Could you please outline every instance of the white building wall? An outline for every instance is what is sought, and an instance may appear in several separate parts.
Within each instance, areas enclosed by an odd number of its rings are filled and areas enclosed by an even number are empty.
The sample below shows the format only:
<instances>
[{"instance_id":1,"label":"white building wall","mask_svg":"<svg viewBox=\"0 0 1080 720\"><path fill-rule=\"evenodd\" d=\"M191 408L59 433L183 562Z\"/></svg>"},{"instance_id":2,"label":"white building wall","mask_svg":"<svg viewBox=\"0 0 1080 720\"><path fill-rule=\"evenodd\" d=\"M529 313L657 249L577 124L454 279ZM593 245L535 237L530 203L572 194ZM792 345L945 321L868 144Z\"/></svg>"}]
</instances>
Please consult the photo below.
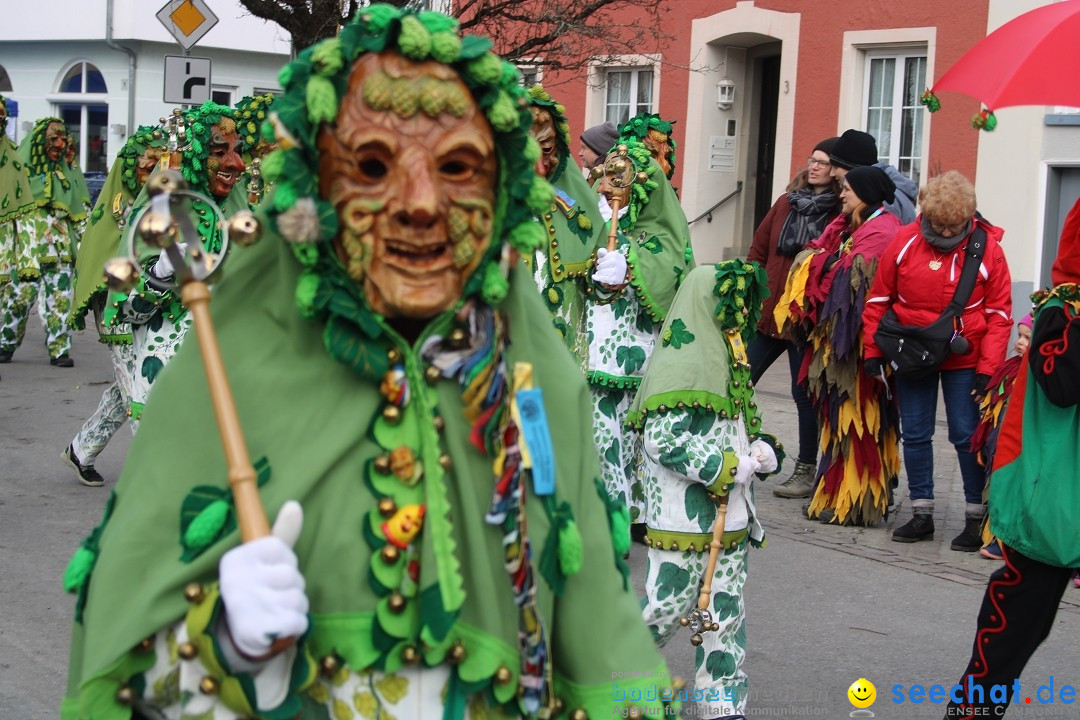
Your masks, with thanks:
<instances>
[{"instance_id":1,"label":"white building wall","mask_svg":"<svg viewBox=\"0 0 1080 720\"><path fill-rule=\"evenodd\" d=\"M34 12L5 13L0 28L0 65L7 71L13 87L9 95L19 103L18 138L23 137L25 124L58 111L53 96L70 63L81 60L98 67L106 81L108 112L107 154L110 162L130 132L128 127L129 79L128 55L105 44L106 0L36 0ZM248 15L236 0L206 0L220 22L191 49L191 56L211 58L212 84L235 88L234 102L258 89L278 89L277 74L289 58L290 46L288 35L280 27ZM155 17L165 0L114 0L114 40L136 52L134 112L135 125L154 124L174 107L163 102L164 55L183 55L182 49Z\"/></svg>"}]
</instances>

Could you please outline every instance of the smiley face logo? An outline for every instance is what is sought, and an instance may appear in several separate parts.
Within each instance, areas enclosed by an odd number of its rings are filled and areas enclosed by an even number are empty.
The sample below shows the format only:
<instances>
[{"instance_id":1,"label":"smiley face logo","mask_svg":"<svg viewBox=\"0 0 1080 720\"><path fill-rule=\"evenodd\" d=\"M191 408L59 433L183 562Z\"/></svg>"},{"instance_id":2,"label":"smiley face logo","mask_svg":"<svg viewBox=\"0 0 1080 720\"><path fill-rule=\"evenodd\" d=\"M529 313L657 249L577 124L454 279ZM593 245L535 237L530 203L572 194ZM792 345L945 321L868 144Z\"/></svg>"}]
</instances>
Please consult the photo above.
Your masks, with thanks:
<instances>
[{"instance_id":1,"label":"smiley face logo","mask_svg":"<svg viewBox=\"0 0 1080 720\"><path fill-rule=\"evenodd\" d=\"M862 709L869 708L876 701L876 688L870 681L864 678L860 678L849 687L847 693L849 700L854 707Z\"/></svg>"}]
</instances>

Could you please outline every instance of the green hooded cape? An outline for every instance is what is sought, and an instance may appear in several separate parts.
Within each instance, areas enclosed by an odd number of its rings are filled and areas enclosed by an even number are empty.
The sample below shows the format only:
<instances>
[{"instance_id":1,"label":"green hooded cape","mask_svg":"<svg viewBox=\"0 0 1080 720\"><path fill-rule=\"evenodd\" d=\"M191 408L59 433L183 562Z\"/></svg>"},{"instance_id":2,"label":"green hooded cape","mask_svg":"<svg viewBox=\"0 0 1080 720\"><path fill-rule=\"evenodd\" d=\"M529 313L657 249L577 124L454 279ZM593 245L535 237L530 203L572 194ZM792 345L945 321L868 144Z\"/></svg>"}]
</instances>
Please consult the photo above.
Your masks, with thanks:
<instances>
[{"instance_id":1,"label":"green hooded cape","mask_svg":"<svg viewBox=\"0 0 1080 720\"><path fill-rule=\"evenodd\" d=\"M32 210L35 205L35 197L31 189L29 176L14 144L7 135L3 134L0 138L0 222L6 222Z\"/></svg>"},{"instance_id":2,"label":"green hooded cape","mask_svg":"<svg viewBox=\"0 0 1080 720\"><path fill-rule=\"evenodd\" d=\"M63 123L58 117L48 117L37 120L34 128L19 145L19 157L29 172L31 188L38 205L46 208L50 213L68 216L72 222L77 223L86 217L86 205L89 199L85 191L85 179L81 185L67 176L68 166L62 161L54 163L49 160L44 148L45 132L49 124L56 122Z\"/></svg>"}]
</instances>

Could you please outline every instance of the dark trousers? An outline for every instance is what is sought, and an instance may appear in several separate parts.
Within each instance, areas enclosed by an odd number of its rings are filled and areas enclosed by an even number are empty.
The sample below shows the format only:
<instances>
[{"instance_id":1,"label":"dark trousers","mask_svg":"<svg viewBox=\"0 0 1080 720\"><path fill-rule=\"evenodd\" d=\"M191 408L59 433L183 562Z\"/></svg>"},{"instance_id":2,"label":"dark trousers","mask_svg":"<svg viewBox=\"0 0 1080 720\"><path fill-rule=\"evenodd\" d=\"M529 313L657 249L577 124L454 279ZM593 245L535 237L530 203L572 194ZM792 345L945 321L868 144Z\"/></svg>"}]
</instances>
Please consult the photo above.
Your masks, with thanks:
<instances>
[{"instance_id":1,"label":"dark trousers","mask_svg":"<svg viewBox=\"0 0 1080 720\"><path fill-rule=\"evenodd\" d=\"M787 353L791 377L791 392L797 411L799 443L797 459L801 462L816 465L818 453L818 429L817 418L813 403L798 381L798 376L802 361L802 354L792 342L757 333L749 345L747 351L748 361L751 367L751 380L756 385L759 379L782 354Z\"/></svg>"},{"instance_id":2,"label":"dark trousers","mask_svg":"<svg viewBox=\"0 0 1080 720\"><path fill-rule=\"evenodd\" d=\"M990 576L978 617L976 634L969 664L959 683L963 688L962 703L950 702L945 718L979 717L1001 718L1013 697L1014 685L1034 651L1050 633L1061 598L1073 574L1073 569L1046 565L1001 544L1005 565ZM1004 692L999 688L992 698L992 688L996 685L1007 687Z\"/></svg>"}]
</instances>

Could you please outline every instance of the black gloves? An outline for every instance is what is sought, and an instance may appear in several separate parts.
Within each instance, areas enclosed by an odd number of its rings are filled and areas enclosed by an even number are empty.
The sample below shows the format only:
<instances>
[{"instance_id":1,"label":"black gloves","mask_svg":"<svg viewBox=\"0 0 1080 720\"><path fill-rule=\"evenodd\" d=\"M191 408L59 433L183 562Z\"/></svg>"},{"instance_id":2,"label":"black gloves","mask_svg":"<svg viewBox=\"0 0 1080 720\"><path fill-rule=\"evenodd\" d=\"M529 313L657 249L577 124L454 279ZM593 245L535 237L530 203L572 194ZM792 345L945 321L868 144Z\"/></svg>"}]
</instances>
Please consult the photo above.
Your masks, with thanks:
<instances>
[{"instance_id":1,"label":"black gloves","mask_svg":"<svg viewBox=\"0 0 1080 720\"><path fill-rule=\"evenodd\" d=\"M986 393L988 384L990 379L990 375L981 373L977 373L974 378L973 385L973 395L981 399Z\"/></svg>"},{"instance_id":2,"label":"black gloves","mask_svg":"<svg viewBox=\"0 0 1080 720\"><path fill-rule=\"evenodd\" d=\"M885 367L885 359L881 357L877 357L873 358L869 358L865 360L863 366L866 373L875 378L880 378Z\"/></svg>"}]
</instances>

